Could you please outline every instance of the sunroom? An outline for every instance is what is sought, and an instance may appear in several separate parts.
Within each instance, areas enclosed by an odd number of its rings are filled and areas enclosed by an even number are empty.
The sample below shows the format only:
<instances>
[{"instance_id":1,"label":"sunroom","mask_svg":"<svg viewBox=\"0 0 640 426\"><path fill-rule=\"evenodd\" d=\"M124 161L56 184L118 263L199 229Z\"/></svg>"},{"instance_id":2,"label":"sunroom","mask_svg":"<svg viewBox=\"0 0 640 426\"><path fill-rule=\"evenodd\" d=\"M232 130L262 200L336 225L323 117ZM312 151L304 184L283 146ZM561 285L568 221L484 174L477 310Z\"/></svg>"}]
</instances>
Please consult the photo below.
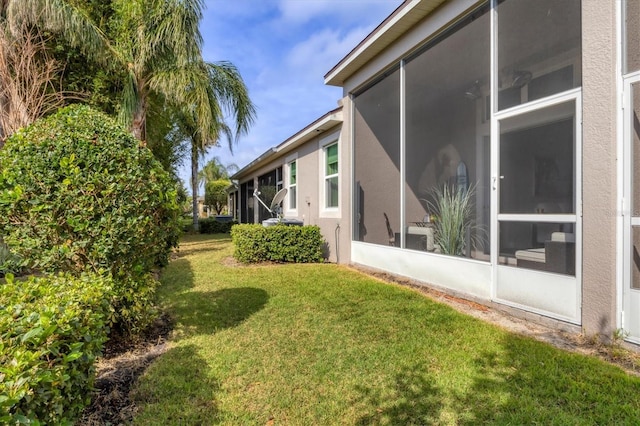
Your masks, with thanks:
<instances>
[{"instance_id":1,"label":"sunroom","mask_svg":"<svg viewBox=\"0 0 640 426\"><path fill-rule=\"evenodd\" d=\"M495 301L576 324L581 322L581 161L582 61L580 0L422 2L414 8L404 5L359 46L363 52L385 25L404 29L405 33L386 50L372 55L368 63L349 69L355 61L343 60L325 78L328 84L342 85L351 102L353 212L351 262L372 266L483 299Z\"/></svg>"}]
</instances>

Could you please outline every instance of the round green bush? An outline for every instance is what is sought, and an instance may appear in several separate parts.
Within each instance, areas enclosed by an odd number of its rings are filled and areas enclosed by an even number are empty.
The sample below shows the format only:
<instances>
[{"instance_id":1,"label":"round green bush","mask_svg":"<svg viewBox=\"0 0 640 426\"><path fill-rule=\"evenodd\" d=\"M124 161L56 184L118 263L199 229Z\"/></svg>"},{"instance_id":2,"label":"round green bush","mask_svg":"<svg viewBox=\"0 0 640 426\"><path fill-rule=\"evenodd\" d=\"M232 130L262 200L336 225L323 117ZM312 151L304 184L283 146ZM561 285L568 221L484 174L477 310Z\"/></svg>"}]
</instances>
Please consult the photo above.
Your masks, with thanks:
<instances>
[{"instance_id":1,"label":"round green bush","mask_svg":"<svg viewBox=\"0 0 640 426\"><path fill-rule=\"evenodd\" d=\"M68 107L17 132L9 138L0 153L0 228L9 247L33 269L46 272L67 271L77 274L86 271L109 273L122 288L116 290L116 315L131 327L137 318L128 318L145 311L143 304L150 292L148 275L156 265L166 263L172 247L176 245L180 230L178 219L180 209L176 200L176 186L147 148L142 146L126 131L106 115L85 106L74 105ZM144 294L142 303L134 298L137 293Z\"/></svg>"}]
</instances>

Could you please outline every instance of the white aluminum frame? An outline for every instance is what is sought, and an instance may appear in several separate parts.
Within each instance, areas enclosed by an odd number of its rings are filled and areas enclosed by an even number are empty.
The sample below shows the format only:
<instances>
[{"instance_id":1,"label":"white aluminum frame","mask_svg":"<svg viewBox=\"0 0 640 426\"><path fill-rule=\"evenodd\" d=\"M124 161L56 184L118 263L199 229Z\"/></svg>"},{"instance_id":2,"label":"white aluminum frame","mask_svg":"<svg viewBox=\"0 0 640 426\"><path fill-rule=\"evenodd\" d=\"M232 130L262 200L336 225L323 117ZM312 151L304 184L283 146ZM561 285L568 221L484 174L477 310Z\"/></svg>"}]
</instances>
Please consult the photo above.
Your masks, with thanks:
<instances>
[{"instance_id":1,"label":"white aluminum frame","mask_svg":"<svg viewBox=\"0 0 640 426\"><path fill-rule=\"evenodd\" d=\"M324 218L341 218L341 204L340 200L342 195L340 190L341 186L342 178L340 171L342 150L340 140L340 132L338 131L332 133L327 136L322 138L318 143L319 160L319 170L320 174L319 183L319 197L322 201L320 206L319 217ZM338 173L331 175L326 175L326 149L331 145L336 145L338 150ZM338 206L332 207L327 207L327 179L333 177L338 177Z\"/></svg>"},{"instance_id":2,"label":"white aluminum frame","mask_svg":"<svg viewBox=\"0 0 640 426\"><path fill-rule=\"evenodd\" d=\"M288 193L286 197L285 208L285 214L296 216L298 212L299 198L299 192L297 189L299 186L299 167L298 156L297 152L285 158L285 163L283 166L284 188L287 188ZM294 161L296 164L296 183L292 185L290 181L291 179L291 165ZM291 195L290 190L293 185L296 189L296 194L295 198L296 206L295 208L291 208Z\"/></svg>"},{"instance_id":3,"label":"white aluminum frame","mask_svg":"<svg viewBox=\"0 0 640 426\"><path fill-rule=\"evenodd\" d=\"M633 99L632 86L636 83L640 83L640 70L624 74L624 67L626 59L625 1L616 3L617 31L617 56L618 113L617 121L619 138L617 146L618 162L618 179L617 179L619 206L617 213L617 250L619 254L616 258L617 272L617 327L622 330L625 340L635 343L640 345L640 325L634 330L630 319L635 318L637 324L640 313L640 290L631 289L632 274L631 269L631 249L633 241L632 228L640 225L640 217L634 217L632 204L633 196L632 182L633 178L633 162L631 144L633 133L633 122L632 118L633 106Z\"/></svg>"},{"instance_id":4,"label":"white aluminum frame","mask_svg":"<svg viewBox=\"0 0 640 426\"><path fill-rule=\"evenodd\" d=\"M638 83L640 87L640 71L627 74L623 78L623 99L622 112L623 128L621 145L622 153L622 173L620 209L620 217L622 222L621 245L621 281L619 286L621 300L619 326L625 333L625 339L634 343L640 343L640 290L632 289L631 284L632 279L631 266L632 262L631 249L633 242L632 228L640 225L640 216L633 216L633 187L631 183L633 178L633 153L631 145L633 138L633 122L632 118L633 106L633 85ZM630 320L635 318L635 323ZM637 94L640 97L640 89Z\"/></svg>"},{"instance_id":5,"label":"white aluminum frame","mask_svg":"<svg viewBox=\"0 0 640 426\"><path fill-rule=\"evenodd\" d=\"M350 199L353 228L351 252L353 262L370 266L490 300L577 324L581 324L582 278L582 86L497 112L498 75L497 64L497 0L490 0L490 113L490 180L487 184L491 185L490 214L491 231L490 236L490 262L442 255L433 253L405 250L406 238L404 232L400 232L400 247L391 247L358 241L357 192L355 186L355 155L351 156L351 183L354 187ZM499 214L499 159L500 121L569 102L576 108L573 112L575 135L574 170L575 214ZM499 264L499 225L501 221L570 223L575 225L576 247L576 271L574 276L511 267ZM405 109L405 88L404 59L400 59L400 198L400 211L401 229L405 229L405 177L406 172ZM509 300L498 297L500 277L515 280L513 297ZM351 152L355 154L355 104L350 93L352 123L350 127ZM561 286L561 290L552 297L558 303L545 304L556 289L554 285ZM476 282L469 285L470 277L477 277ZM530 285L533 283L545 282L543 286ZM527 297L535 303L526 303Z\"/></svg>"},{"instance_id":6,"label":"white aluminum frame","mask_svg":"<svg viewBox=\"0 0 640 426\"><path fill-rule=\"evenodd\" d=\"M581 324L582 277L582 117L581 86L562 93L497 112L492 113L492 150L495 161L495 173L492 178L494 185L492 207L495 214L495 222L491 223L492 235L492 256L495 252L493 291L494 300L504 304L577 324ZM559 105L574 102L575 150L574 156L575 166L574 174L575 180L575 214L503 214L499 212L499 178L500 121ZM570 276L517 268L499 264L498 260L499 252L499 226L501 222L568 223L573 224L575 228L576 246L575 251L575 276ZM549 298L549 294L554 294L553 299Z\"/></svg>"}]
</instances>

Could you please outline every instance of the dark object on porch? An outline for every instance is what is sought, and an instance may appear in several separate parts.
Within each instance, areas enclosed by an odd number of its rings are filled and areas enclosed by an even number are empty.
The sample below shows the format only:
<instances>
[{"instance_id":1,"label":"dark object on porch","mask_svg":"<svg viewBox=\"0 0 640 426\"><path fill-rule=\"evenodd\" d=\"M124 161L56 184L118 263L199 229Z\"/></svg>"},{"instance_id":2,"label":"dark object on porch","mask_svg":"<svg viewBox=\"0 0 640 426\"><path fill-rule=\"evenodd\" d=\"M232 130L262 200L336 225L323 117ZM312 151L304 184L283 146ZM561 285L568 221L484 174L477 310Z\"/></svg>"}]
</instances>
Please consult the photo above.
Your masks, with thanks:
<instances>
[{"instance_id":1,"label":"dark object on porch","mask_svg":"<svg viewBox=\"0 0 640 426\"><path fill-rule=\"evenodd\" d=\"M575 238L574 234L561 232L553 232L550 240L545 241L544 248L538 248L523 250L518 250L515 254L517 262L517 266L526 268L570 275L575 275Z\"/></svg>"},{"instance_id":2,"label":"dark object on porch","mask_svg":"<svg viewBox=\"0 0 640 426\"><path fill-rule=\"evenodd\" d=\"M387 215L385 211L383 213L385 220L388 234L389 238L389 245L391 246L395 246L395 240L396 242L395 234L392 229Z\"/></svg>"}]
</instances>

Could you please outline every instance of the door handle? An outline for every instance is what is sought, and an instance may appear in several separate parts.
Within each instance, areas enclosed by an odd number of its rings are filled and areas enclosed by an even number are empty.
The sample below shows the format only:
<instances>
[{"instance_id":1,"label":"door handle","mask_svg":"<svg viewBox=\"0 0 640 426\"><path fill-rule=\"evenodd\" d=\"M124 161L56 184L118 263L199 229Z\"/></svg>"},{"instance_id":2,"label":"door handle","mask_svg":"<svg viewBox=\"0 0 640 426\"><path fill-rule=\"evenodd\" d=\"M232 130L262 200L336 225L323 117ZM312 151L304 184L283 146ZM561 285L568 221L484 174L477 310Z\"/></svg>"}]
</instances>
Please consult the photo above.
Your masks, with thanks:
<instances>
[{"instance_id":1,"label":"door handle","mask_svg":"<svg viewBox=\"0 0 640 426\"><path fill-rule=\"evenodd\" d=\"M492 190L497 190L497 182L498 178L494 176L493 178L492 176ZM504 176L502 175L498 177L501 179L504 179Z\"/></svg>"}]
</instances>

